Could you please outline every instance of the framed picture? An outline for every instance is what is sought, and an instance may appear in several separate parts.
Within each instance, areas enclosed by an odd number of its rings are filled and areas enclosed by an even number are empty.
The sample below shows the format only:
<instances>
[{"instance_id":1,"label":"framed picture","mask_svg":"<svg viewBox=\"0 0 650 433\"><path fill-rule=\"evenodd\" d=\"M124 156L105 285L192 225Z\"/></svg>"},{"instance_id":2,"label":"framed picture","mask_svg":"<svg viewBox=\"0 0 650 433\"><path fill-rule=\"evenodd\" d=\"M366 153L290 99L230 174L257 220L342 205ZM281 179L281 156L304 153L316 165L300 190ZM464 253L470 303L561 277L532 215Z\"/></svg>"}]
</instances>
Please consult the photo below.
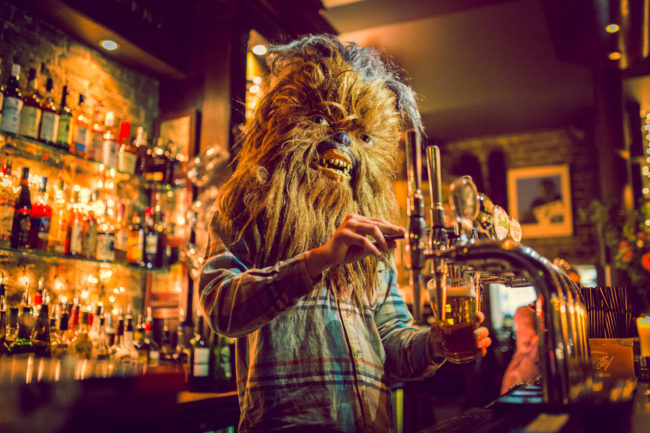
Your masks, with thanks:
<instances>
[{"instance_id":1,"label":"framed picture","mask_svg":"<svg viewBox=\"0 0 650 433\"><path fill-rule=\"evenodd\" d=\"M529 238L571 236L573 232L572 211L572 203L570 185L569 169L568 165L555 165L515 169L509 169L507 173L509 214L520 222L524 238Z\"/></svg>"}]
</instances>

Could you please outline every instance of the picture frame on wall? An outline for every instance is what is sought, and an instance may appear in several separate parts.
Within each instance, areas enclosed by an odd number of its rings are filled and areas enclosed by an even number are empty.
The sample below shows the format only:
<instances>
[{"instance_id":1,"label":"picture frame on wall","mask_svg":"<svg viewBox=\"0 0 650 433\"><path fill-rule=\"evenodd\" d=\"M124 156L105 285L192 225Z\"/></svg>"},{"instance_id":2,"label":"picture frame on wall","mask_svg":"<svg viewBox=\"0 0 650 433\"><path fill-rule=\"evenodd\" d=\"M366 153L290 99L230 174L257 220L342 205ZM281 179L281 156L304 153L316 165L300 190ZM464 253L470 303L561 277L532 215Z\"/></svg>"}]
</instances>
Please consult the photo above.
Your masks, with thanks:
<instances>
[{"instance_id":1,"label":"picture frame on wall","mask_svg":"<svg viewBox=\"0 0 650 433\"><path fill-rule=\"evenodd\" d=\"M573 235L573 225L572 202L570 183L570 171L568 165L551 165L545 166L509 169L507 175L509 214L520 222L524 238L556 237L569 236Z\"/></svg>"}]
</instances>

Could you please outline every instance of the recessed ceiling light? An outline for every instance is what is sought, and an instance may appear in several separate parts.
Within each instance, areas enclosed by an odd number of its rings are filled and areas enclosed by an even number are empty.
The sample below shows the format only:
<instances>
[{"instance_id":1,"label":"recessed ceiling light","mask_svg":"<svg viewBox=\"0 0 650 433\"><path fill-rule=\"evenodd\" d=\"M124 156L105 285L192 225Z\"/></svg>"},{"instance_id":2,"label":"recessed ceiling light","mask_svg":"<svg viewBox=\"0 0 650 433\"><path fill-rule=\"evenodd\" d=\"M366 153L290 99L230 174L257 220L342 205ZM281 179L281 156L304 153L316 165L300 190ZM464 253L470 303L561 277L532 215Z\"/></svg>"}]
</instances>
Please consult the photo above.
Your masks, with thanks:
<instances>
[{"instance_id":1,"label":"recessed ceiling light","mask_svg":"<svg viewBox=\"0 0 650 433\"><path fill-rule=\"evenodd\" d=\"M613 51L609 53L608 56L609 59L614 61L619 60L622 58L622 54L618 51Z\"/></svg>"},{"instance_id":2,"label":"recessed ceiling light","mask_svg":"<svg viewBox=\"0 0 650 433\"><path fill-rule=\"evenodd\" d=\"M119 47L118 43L110 39L100 40L99 44L102 48L108 51L114 51L118 49Z\"/></svg>"},{"instance_id":3,"label":"recessed ceiling light","mask_svg":"<svg viewBox=\"0 0 650 433\"><path fill-rule=\"evenodd\" d=\"M605 28L606 32L611 33L615 33L619 31L620 30L620 26L618 24L612 23L610 24L608 24Z\"/></svg>"},{"instance_id":4,"label":"recessed ceiling light","mask_svg":"<svg viewBox=\"0 0 650 433\"><path fill-rule=\"evenodd\" d=\"M255 45L252 49L252 52L257 55L261 56L266 54L267 52L268 51L266 46L261 44L257 44L259 45Z\"/></svg>"}]
</instances>

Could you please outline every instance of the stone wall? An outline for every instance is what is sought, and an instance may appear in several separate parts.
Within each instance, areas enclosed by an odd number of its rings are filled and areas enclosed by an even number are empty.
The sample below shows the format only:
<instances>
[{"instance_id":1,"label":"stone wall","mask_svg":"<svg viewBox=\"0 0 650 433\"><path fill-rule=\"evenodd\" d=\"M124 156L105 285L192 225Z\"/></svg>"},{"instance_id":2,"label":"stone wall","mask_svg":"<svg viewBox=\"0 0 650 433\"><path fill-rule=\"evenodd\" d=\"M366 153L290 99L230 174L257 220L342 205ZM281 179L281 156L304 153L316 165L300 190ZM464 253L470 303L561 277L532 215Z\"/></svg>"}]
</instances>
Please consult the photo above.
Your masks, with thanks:
<instances>
[{"instance_id":1,"label":"stone wall","mask_svg":"<svg viewBox=\"0 0 650 433\"><path fill-rule=\"evenodd\" d=\"M54 82L54 94L57 105L60 101L62 86L67 84L71 94L68 98L68 105L74 108L77 103L79 93L86 95L86 106L91 107L100 102L106 111L114 111L117 118L130 121L132 125L142 125L151 134L154 122L159 110L159 82L149 76L122 66L97 49L90 48L40 18L32 16L11 2L0 0L0 56L2 60L2 81L6 81L13 62L21 64L21 85L26 86L27 72L31 66L39 70L43 61ZM42 75L39 79L39 85L44 85L45 79Z\"/></svg>"},{"instance_id":2,"label":"stone wall","mask_svg":"<svg viewBox=\"0 0 650 433\"><path fill-rule=\"evenodd\" d=\"M497 136L477 138L441 144L442 163L446 180L450 181L461 175L468 174L478 178L479 189L486 193L496 203L508 210L507 193L506 189L507 169L568 164L570 173L573 221L573 235L564 237L524 238L523 244L530 246L549 259L561 257L575 264L594 264L596 249L592 226L588 223L580 221L579 210L587 207L591 201L597 197L598 185L595 148L581 130L570 128L563 130L545 130ZM479 173L472 173L468 160L478 160ZM503 156L495 159L494 154Z\"/></svg>"}]
</instances>

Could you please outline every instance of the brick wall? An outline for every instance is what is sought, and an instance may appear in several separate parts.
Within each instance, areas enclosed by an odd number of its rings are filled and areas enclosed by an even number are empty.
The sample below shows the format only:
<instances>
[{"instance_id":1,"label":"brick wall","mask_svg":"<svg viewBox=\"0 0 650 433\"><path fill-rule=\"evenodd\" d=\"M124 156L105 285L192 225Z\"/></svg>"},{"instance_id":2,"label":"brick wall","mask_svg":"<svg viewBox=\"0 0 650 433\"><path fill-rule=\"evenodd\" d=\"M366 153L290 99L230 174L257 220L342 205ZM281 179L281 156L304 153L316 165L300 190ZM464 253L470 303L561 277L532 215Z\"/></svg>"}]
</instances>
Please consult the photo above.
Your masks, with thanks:
<instances>
[{"instance_id":1,"label":"brick wall","mask_svg":"<svg viewBox=\"0 0 650 433\"><path fill-rule=\"evenodd\" d=\"M473 173L463 172L461 160L466 160L469 155L474 156L480 163L481 172L478 176L483 178L483 191L497 203L508 210L507 195L505 189L507 168L519 168L552 165L568 164L570 171L573 220L573 236L532 239L524 238L523 243L533 248L549 259L560 257L574 264L595 264L595 241L591 225L580 221L577 210L587 207L597 194L597 184L595 149L581 130L570 128L565 130L547 130L471 139L446 143L441 146L442 164L446 180L452 180L460 175ZM492 160L492 168L488 156L496 151L502 152L504 165L495 167Z\"/></svg>"},{"instance_id":2,"label":"brick wall","mask_svg":"<svg viewBox=\"0 0 650 433\"><path fill-rule=\"evenodd\" d=\"M142 125L151 135L154 120L158 114L159 82L148 76L120 65L99 51L88 47L41 19L33 16L18 7L12 2L0 0L0 56L2 60L3 81L5 80L14 61L21 65L21 83L25 86L28 68L33 67L39 70L42 62L46 63L47 70L54 81L54 93L57 104L60 102L62 86L67 84L71 94L68 98L68 105L74 107L77 103L79 94L83 93L86 97L87 106L91 107L99 101L106 110L114 111L119 119L129 120L134 125Z\"/></svg>"}]
</instances>

